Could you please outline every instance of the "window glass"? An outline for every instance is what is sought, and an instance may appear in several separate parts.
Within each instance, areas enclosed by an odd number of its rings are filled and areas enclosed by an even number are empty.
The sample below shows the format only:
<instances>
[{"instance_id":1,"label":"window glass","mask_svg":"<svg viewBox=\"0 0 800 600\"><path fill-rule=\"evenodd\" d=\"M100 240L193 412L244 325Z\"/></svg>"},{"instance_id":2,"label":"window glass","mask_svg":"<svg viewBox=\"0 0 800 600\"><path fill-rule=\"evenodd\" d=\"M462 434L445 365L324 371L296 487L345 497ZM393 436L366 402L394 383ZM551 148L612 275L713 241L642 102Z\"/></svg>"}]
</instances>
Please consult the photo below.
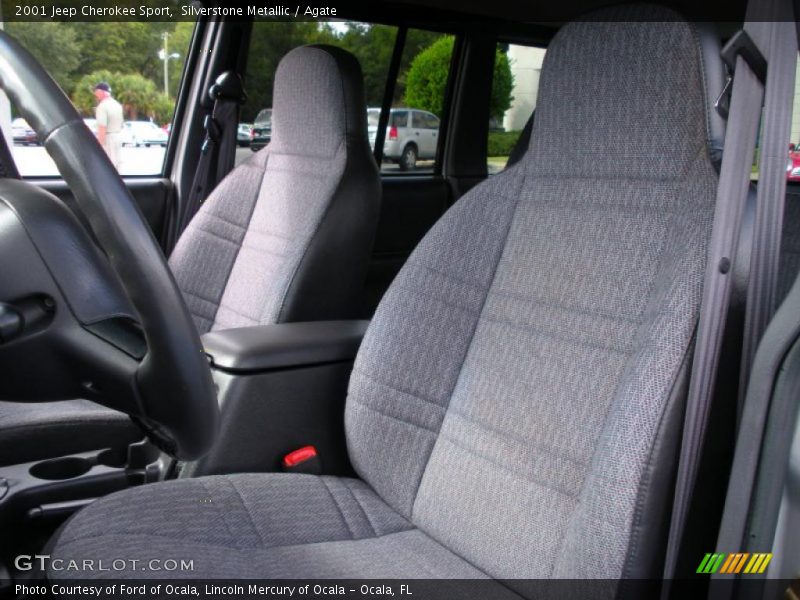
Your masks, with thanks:
<instances>
[{"instance_id":1,"label":"window glass","mask_svg":"<svg viewBox=\"0 0 800 600\"><path fill-rule=\"evenodd\" d=\"M789 155L787 163L787 177L789 182L800 183L800 61L799 59L796 69L794 101L793 105L792 124L790 139ZM758 176L754 167L754 177Z\"/></svg>"},{"instance_id":2,"label":"window glass","mask_svg":"<svg viewBox=\"0 0 800 600\"><path fill-rule=\"evenodd\" d=\"M455 38L451 35L420 30L410 29L407 33L406 44L403 50L382 155L382 172L388 174L433 173L440 139L439 120L443 113L447 83L449 78Z\"/></svg>"},{"instance_id":3,"label":"window glass","mask_svg":"<svg viewBox=\"0 0 800 600\"><path fill-rule=\"evenodd\" d=\"M72 100L87 126L98 138L106 136L104 147L123 176L151 176L161 174L175 106L175 99L194 27L191 22L6 22L3 27L34 55ZM33 135L29 126L15 111L12 105L12 153L22 176L59 176L56 166Z\"/></svg>"},{"instance_id":4,"label":"window glass","mask_svg":"<svg viewBox=\"0 0 800 600\"><path fill-rule=\"evenodd\" d=\"M396 109L392 109L390 113L389 122L389 127L395 127L393 128L404 127L408 127L408 111L400 110Z\"/></svg>"},{"instance_id":5,"label":"window glass","mask_svg":"<svg viewBox=\"0 0 800 600\"><path fill-rule=\"evenodd\" d=\"M369 139L374 148L389 74L391 59L397 39L397 27L356 22L278 22L262 21L254 24L245 80L248 99L242 111L243 128L251 127L251 140L243 142L237 152L237 165L270 141L271 130L254 122L257 114L271 105L274 74L280 59L292 49L303 44L320 43L335 45L353 53L360 62L364 78ZM439 138L439 124L450 67L454 38L448 35L420 30L408 30L387 122L382 155L382 172L392 174L433 171ZM434 114L423 117L425 132L411 128L408 109L421 109Z\"/></svg>"},{"instance_id":6,"label":"window glass","mask_svg":"<svg viewBox=\"0 0 800 600\"><path fill-rule=\"evenodd\" d=\"M269 143L271 136L271 109L275 71L280 61L291 49L308 44L325 44L337 46L351 52L359 59L364 77L365 92L368 109L366 116L371 131L376 131L397 31L396 27L355 22L339 22L255 21L253 28L245 77L245 85L248 96L241 113L242 125L251 128L250 140L242 140L236 154L236 164L240 163Z\"/></svg>"},{"instance_id":7,"label":"window glass","mask_svg":"<svg viewBox=\"0 0 800 600\"><path fill-rule=\"evenodd\" d=\"M519 139L521 133L536 107L541 69L545 53L544 48L512 44L501 44L497 46L492 84L487 147L487 167L489 174L495 174L505 169L510 154Z\"/></svg>"}]
</instances>

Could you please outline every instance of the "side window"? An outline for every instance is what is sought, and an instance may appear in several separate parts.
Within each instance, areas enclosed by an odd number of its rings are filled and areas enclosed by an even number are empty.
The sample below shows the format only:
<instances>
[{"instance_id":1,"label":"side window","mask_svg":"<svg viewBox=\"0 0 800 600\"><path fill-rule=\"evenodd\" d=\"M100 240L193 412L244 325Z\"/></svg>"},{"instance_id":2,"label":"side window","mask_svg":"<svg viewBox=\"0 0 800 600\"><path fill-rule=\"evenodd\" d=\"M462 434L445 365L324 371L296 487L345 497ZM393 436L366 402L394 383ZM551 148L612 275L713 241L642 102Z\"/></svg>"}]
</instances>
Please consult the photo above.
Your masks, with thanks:
<instances>
[{"instance_id":1,"label":"side window","mask_svg":"<svg viewBox=\"0 0 800 600\"><path fill-rule=\"evenodd\" d=\"M368 134L374 151L390 73L391 59L398 41L398 27L356 22L290 22L258 21L254 24L245 79L248 99L242 110L241 132L250 131L250 140L242 139L236 158L238 164L270 142L271 128L258 125L258 115L271 108L274 73L281 58L292 49L303 44L320 43L335 45L351 52L358 58L363 71L367 109ZM393 92L389 114L385 116L386 129L380 154L382 172L386 174L434 172L439 140L439 119L442 114L454 41L454 36L410 28L406 34L397 76L392 82ZM415 123L419 118L425 125Z\"/></svg>"},{"instance_id":2,"label":"side window","mask_svg":"<svg viewBox=\"0 0 800 600\"><path fill-rule=\"evenodd\" d=\"M489 131L487 143L487 167L489 175L501 172L506 168L509 156L519 140L525 126L535 110L538 93L541 70L546 50L539 47L499 43L496 51L490 102Z\"/></svg>"},{"instance_id":3,"label":"side window","mask_svg":"<svg viewBox=\"0 0 800 600\"><path fill-rule=\"evenodd\" d=\"M431 130L439 130L439 119L435 116L429 113L423 112L417 112L415 119L418 119L416 126L420 128Z\"/></svg>"},{"instance_id":4,"label":"side window","mask_svg":"<svg viewBox=\"0 0 800 600\"><path fill-rule=\"evenodd\" d=\"M404 110L400 110L392 109L390 113L389 122L389 128L405 128L409 127L409 112ZM391 136L396 138L396 133Z\"/></svg>"},{"instance_id":5,"label":"side window","mask_svg":"<svg viewBox=\"0 0 800 600\"><path fill-rule=\"evenodd\" d=\"M383 173L391 175L434 173L437 167L435 163L440 140L444 137L439 133L439 120L443 114L447 85L450 75L455 36L416 29L408 29L394 91L391 113L383 147L381 169ZM395 125L395 115L402 115L403 123ZM406 122L410 112L411 123Z\"/></svg>"},{"instance_id":6,"label":"side window","mask_svg":"<svg viewBox=\"0 0 800 600\"><path fill-rule=\"evenodd\" d=\"M155 176L163 173L165 152L169 138L178 89L194 26L191 22L13 22L5 22L5 31L14 37L33 54L68 95L89 128L102 144L122 176ZM27 177L59 177L58 170L28 124L11 106L12 152L21 175Z\"/></svg>"},{"instance_id":7,"label":"side window","mask_svg":"<svg viewBox=\"0 0 800 600\"><path fill-rule=\"evenodd\" d=\"M790 140L789 155L787 163L787 180L791 183L800 183L800 60L798 60L795 82L795 89L792 116L792 123ZM758 174L754 172L754 178Z\"/></svg>"}]
</instances>

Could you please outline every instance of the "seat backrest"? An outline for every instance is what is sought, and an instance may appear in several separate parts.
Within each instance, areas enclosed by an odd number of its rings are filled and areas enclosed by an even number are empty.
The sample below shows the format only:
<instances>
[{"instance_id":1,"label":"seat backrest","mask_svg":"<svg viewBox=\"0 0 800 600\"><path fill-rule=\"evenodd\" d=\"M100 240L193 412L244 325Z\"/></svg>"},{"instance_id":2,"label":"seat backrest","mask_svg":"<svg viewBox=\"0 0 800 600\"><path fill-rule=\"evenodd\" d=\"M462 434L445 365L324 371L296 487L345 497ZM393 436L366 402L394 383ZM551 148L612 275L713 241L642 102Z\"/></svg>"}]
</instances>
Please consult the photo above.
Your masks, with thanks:
<instances>
[{"instance_id":1,"label":"seat backrest","mask_svg":"<svg viewBox=\"0 0 800 600\"><path fill-rule=\"evenodd\" d=\"M366 111L361 70L355 56L331 46L303 46L288 53L280 62L275 76L272 119L272 139L268 146L231 172L210 195L181 237L169 261L200 331L283 322L346 318L356 313L376 228L380 202L380 178L367 136Z\"/></svg>"},{"instance_id":2,"label":"seat backrest","mask_svg":"<svg viewBox=\"0 0 800 600\"><path fill-rule=\"evenodd\" d=\"M653 6L610 8L563 27L550 44L544 60L530 148L518 164L478 186L459 200L422 241L385 295L362 345L351 378L346 414L348 445L354 468L386 501L425 532L491 576L502 578L613 578L653 575L641 567L652 562L645 550L658 542L647 538L668 519L677 442L700 300L717 183L709 145L710 135L697 31L671 11Z\"/></svg>"}]
</instances>

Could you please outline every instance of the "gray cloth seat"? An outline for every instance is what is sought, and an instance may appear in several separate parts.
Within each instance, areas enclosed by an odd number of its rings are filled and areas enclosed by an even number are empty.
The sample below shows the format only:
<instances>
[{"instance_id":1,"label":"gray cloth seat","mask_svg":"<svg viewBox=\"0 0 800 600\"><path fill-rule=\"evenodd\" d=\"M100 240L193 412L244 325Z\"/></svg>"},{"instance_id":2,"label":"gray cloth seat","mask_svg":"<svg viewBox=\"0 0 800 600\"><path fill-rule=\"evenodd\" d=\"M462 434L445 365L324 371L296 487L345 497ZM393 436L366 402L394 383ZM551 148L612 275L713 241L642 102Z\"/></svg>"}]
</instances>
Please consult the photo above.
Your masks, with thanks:
<instances>
[{"instance_id":1,"label":"gray cloth seat","mask_svg":"<svg viewBox=\"0 0 800 600\"><path fill-rule=\"evenodd\" d=\"M620 578L645 578L659 575L685 394L717 184L710 151L704 75L696 30L667 10L650 6L609 9L563 27L550 44L544 63L530 148L518 164L476 187L458 201L420 243L383 298L360 349L351 378L345 416L349 455L361 481L270 474L222 476L157 484L103 498L75 516L52 542L53 558L132 558L157 546L160 554L195 558L197 572L222 577L365 577ZM147 573L128 571L123 576L148 577Z\"/></svg>"},{"instance_id":2,"label":"gray cloth seat","mask_svg":"<svg viewBox=\"0 0 800 600\"><path fill-rule=\"evenodd\" d=\"M357 314L380 208L380 179L367 134L365 98L361 70L355 56L331 46L306 46L291 51L281 61L275 74L272 143L231 172L210 195L182 235L168 261L201 334L211 330L285 322L349 318ZM41 458L35 454L57 437L56 449L64 453L85 450L88 439L104 444L141 433L123 414L105 408L87 407L84 400L33 405L0 403L0 455L6 464Z\"/></svg>"}]
</instances>

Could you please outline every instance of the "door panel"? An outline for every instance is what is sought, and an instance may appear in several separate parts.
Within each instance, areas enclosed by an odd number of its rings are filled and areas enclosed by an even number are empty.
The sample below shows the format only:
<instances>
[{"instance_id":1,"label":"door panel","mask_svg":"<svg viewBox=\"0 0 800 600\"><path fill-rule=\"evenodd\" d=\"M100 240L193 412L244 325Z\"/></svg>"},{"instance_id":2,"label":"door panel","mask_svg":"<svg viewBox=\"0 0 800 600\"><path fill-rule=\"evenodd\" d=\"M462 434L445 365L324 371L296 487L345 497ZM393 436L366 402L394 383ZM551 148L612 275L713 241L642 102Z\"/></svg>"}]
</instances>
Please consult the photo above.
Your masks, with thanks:
<instances>
[{"instance_id":1,"label":"door panel","mask_svg":"<svg viewBox=\"0 0 800 600\"><path fill-rule=\"evenodd\" d=\"M172 184L168 179L158 178L137 178L133 179L126 179L125 182L141 212L162 248L169 203L172 192ZM52 193L66 203L78 216L85 224L85 220L77 206L74 196L64 181L59 179L45 180L27 180Z\"/></svg>"},{"instance_id":2,"label":"door panel","mask_svg":"<svg viewBox=\"0 0 800 600\"><path fill-rule=\"evenodd\" d=\"M441 177L404 175L406 176L383 177L383 192L381 210L373 253L367 278L362 316L370 317L385 291L420 240L443 214L451 202L451 193L449 184Z\"/></svg>"}]
</instances>

